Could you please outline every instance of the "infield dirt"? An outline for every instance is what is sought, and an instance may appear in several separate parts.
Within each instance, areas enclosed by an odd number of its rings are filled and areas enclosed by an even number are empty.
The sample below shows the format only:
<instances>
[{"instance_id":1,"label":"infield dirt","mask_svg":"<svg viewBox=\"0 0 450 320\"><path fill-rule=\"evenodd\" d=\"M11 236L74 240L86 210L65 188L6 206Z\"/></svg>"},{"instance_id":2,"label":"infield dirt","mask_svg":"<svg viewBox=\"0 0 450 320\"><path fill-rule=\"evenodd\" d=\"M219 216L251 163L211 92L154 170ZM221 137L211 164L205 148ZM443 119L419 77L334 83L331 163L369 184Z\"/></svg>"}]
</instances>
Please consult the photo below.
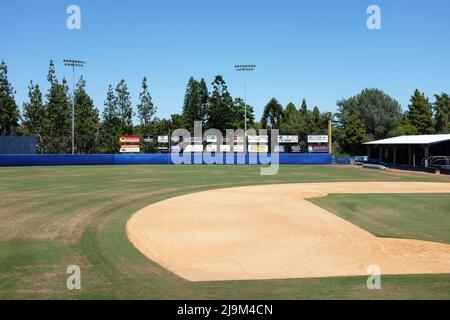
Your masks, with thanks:
<instances>
[{"instance_id":1,"label":"infield dirt","mask_svg":"<svg viewBox=\"0 0 450 320\"><path fill-rule=\"evenodd\" d=\"M127 235L135 247L150 259L183 278L192 281L277 279L368 275L368 266L377 265L383 274L421 274L450 273L450 245L416 240L379 238L347 221L311 203L306 199L334 193L360 194L365 193L450 193L450 183L406 182L340 182L336 183L312 183L254 186L214 190L176 197L153 204L137 212L127 223Z\"/></svg>"}]
</instances>

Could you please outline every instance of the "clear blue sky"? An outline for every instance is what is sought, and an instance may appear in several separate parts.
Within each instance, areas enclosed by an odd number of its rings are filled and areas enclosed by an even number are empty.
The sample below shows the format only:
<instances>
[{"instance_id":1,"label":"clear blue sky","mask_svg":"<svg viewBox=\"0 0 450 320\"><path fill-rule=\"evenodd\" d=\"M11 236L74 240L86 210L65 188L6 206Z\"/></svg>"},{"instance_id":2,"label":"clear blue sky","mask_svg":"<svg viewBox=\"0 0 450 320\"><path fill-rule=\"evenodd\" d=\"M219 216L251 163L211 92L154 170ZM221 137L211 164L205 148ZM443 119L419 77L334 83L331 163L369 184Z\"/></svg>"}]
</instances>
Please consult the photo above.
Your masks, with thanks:
<instances>
[{"instance_id":1,"label":"clear blue sky","mask_svg":"<svg viewBox=\"0 0 450 320\"><path fill-rule=\"evenodd\" d=\"M450 92L450 0L413 1L409 0L340 0L289 1L283 0L181 0L137 1L63 0L31 1L0 1L0 58L8 63L10 80L17 91L16 98L20 107L27 98L27 86L31 78L47 90L46 77L50 58L55 61L58 77L71 79L71 72L62 65L63 58L85 59L89 64L82 71L88 82L88 91L101 111L109 84L117 84L121 78L125 79L132 94L133 104L137 102L141 81L145 75L149 78L152 97L158 108L157 116L161 118L181 111L185 88L189 77L205 78L210 84L216 74L223 74L233 97L243 96L243 75L235 72L233 65L251 63L257 65L257 70L248 78L248 103L254 106L257 118L261 116L263 107L271 97L275 97L284 105L291 101L298 105L302 98L306 98L310 107L317 105L324 111L336 111L336 100L359 93L364 87L377 87L394 97L406 108L412 91L418 87L429 96L443 91ZM66 25L66 8L73 3L81 7L82 18L81 30L67 30ZM371 4L380 5L382 13L382 30L368 30L366 26L367 8Z\"/></svg>"}]
</instances>

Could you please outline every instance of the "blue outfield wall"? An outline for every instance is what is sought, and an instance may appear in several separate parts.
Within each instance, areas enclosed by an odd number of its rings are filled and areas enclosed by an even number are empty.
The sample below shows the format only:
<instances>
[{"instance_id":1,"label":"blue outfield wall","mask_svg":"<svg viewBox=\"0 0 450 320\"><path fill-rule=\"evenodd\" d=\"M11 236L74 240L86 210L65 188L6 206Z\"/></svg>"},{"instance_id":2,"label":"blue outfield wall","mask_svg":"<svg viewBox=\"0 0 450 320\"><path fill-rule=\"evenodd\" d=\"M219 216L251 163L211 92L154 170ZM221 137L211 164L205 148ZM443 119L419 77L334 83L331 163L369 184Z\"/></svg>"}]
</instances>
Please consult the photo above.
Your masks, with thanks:
<instances>
[{"instance_id":1,"label":"blue outfield wall","mask_svg":"<svg viewBox=\"0 0 450 320\"><path fill-rule=\"evenodd\" d=\"M60 166L83 165L140 165L173 164L170 154L103 154L81 155L45 154L44 155L34 154L22 155L24 154L9 154L7 155L0 155L0 166ZM332 157L328 154L279 154L279 164L303 164L307 165L322 164L320 165L332 164ZM246 154L244 159L244 155L234 154L223 154L223 161L217 160L215 164L269 164L271 159L271 155L264 155ZM190 159L187 164L204 164L210 164L211 162L204 154L192 154Z\"/></svg>"}]
</instances>

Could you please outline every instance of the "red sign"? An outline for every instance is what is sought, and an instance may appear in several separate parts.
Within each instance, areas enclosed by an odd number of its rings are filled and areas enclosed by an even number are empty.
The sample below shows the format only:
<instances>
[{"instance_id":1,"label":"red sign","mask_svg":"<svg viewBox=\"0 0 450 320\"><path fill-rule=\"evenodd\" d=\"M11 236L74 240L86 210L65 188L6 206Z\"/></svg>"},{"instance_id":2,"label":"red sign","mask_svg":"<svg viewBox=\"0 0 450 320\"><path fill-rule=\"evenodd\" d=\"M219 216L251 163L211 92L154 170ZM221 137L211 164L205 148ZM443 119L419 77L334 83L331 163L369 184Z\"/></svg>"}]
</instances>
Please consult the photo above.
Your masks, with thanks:
<instances>
[{"instance_id":1,"label":"red sign","mask_svg":"<svg viewBox=\"0 0 450 320\"><path fill-rule=\"evenodd\" d=\"M140 143L140 136L124 136L120 137L120 142L123 143Z\"/></svg>"}]
</instances>

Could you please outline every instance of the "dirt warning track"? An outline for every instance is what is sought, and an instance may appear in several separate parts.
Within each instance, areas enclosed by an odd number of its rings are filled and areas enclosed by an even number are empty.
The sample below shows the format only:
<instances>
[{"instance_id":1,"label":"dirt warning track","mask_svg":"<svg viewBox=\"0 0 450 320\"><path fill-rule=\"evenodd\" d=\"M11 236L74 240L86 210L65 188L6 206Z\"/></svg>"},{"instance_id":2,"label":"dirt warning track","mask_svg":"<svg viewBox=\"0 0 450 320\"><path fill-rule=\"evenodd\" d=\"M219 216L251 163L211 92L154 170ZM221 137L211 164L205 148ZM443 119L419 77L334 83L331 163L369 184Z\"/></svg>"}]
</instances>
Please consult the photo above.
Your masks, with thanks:
<instances>
[{"instance_id":1,"label":"dirt warning track","mask_svg":"<svg viewBox=\"0 0 450 320\"><path fill-rule=\"evenodd\" d=\"M133 215L126 225L128 237L135 247L150 259L183 278L192 281L275 279L367 275L369 265L380 266L382 274L415 274L450 273L450 245L414 240L379 238L343 219L309 202L308 198L324 196L330 193L450 193L450 183L386 182L337 183L315 183L272 185L230 188L196 193L173 198L150 205Z\"/></svg>"}]
</instances>

